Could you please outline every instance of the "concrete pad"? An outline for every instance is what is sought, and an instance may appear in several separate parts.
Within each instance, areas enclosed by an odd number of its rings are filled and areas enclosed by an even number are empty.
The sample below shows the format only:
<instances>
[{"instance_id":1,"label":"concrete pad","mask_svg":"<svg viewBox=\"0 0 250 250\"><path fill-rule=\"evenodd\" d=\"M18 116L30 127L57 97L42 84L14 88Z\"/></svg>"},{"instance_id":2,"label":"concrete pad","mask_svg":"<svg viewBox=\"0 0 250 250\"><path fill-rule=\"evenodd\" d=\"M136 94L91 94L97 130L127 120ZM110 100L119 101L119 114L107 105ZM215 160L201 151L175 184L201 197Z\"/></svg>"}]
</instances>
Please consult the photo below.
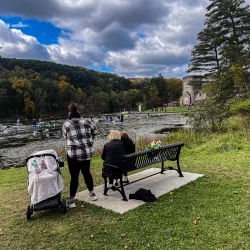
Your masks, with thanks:
<instances>
[{"instance_id":1,"label":"concrete pad","mask_svg":"<svg viewBox=\"0 0 250 250\"><path fill-rule=\"evenodd\" d=\"M118 213L122 214L139 206L145 203L144 201L138 200L129 199L129 194L134 193L140 188L149 189L157 198L192 181L196 180L198 178L204 176L201 174L197 174L193 173L183 172L184 177L179 177L178 173L174 170L165 171L164 174L158 174L150 177L128 185L124 187L126 195L129 200L123 202L122 197L118 191L108 190L108 196L103 196L104 185L99 186L94 188L94 191L98 197L98 201L88 201L88 190L77 193L76 198L82 201L88 202L95 205L111 210ZM161 171L159 168L151 168L135 174L129 176L129 180L132 182L133 181Z\"/></svg>"}]
</instances>

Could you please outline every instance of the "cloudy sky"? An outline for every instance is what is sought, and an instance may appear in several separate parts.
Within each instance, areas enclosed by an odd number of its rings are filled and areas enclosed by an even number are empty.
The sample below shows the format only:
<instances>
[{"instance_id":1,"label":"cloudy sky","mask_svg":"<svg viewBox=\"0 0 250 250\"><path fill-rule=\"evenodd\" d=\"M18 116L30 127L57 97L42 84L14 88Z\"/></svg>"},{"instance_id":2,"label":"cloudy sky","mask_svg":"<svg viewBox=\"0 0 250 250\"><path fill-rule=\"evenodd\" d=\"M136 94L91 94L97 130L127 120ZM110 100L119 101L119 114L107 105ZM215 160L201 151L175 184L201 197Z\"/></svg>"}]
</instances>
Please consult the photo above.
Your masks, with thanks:
<instances>
[{"instance_id":1,"label":"cloudy sky","mask_svg":"<svg viewBox=\"0 0 250 250\"><path fill-rule=\"evenodd\" d=\"M0 48L0 54L4 57L25 58L52 61L59 63L82 66L101 71L112 72L129 77L137 77L152 76L161 73L166 77L184 77L191 55L191 50L196 41L197 33L203 28L205 9L210 0L3 0L0 4ZM248 5L250 0L247 0Z\"/></svg>"}]
</instances>

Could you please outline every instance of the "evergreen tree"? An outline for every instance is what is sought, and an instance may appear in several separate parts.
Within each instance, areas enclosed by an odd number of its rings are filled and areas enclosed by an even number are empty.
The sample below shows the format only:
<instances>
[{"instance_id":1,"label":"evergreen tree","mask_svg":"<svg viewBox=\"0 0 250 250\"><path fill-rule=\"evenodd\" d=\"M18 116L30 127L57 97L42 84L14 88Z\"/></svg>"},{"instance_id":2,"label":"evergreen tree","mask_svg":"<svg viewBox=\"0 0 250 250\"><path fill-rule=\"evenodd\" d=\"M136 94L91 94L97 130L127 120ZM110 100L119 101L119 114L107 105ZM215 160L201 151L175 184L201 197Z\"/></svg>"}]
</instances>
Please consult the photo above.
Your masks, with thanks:
<instances>
[{"instance_id":1,"label":"evergreen tree","mask_svg":"<svg viewBox=\"0 0 250 250\"><path fill-rule=\"evenodd\" d=\"M218 33L218 29L210 27L207 27L198 33L198 38L197 38L200 42L196 45L194 47L192 51L192 57L188 72L192 72L194 71L205 75L205 76L218 71L220 67L220 47L221 41L222 39L215 33Z\"/></svg>"},{"instance_id":2,"label":"evergreen tree","mask_svg":"<svg viewBox=\"0 0 250 250\"><path fill-rule=\"evenodd\" d=\"M246 71L249 67L250 32L250 10L248 5L244 6L245 0L210 0L210 4L207 8L207 12L205 22L205 27L198 35L198 44L194 46L192 53L192 58L188 72L195 72L201 74L205 77L216 73L217 77L219 78L226 74L230 74L231 68L236 66L241 68ZM247 79L249 78L249 74L245 74L246 78L244 80L246 90L248 90Z\"/></svg>"},{"instance_id":3,"label":"evergreen tree","mask_svg":"<svg viewBox=\"0 0 250 250\"><path fill-rule=\"evenodd\" d=\"M248 51L250 43L250 14L248 5L242 6L245 2L244 0L210 0L212 3L207 7L207 11L205 23L208 27L216 27L218 31L215 35L221 37L221 53L223 60L223 66L227 68L235 64L241 64L245 62L246 59L242 60L244 56ZM246 66L245 64L240 66Z\"/></svg>"}]
</instances>

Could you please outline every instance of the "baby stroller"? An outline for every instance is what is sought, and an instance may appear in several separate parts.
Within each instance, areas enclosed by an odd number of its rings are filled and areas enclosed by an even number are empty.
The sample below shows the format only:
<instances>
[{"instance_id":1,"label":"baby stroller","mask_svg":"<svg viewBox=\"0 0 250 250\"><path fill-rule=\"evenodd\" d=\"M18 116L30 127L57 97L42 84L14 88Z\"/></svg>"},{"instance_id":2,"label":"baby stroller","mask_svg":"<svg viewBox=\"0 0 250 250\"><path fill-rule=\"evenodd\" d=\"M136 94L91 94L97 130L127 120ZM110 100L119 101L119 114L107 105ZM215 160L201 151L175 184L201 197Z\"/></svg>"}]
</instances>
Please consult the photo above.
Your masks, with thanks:
<instances>
[{"instance_id":1,"label":"baby stroller","mask_svg":"<svg viewBox=\"0 0 250 250\"><path fill-rule=\"evenodd\" d=\"M64 165L64 164L61 158L58 158L57 152L51 149L49 150L41 151L32 153L26 160L27 167L28 173L28 192L30 196L31 205L28 205L26 209L26 217L29 221L34 211L39 211L54 208L61 208L64 213L67 213L66 201L62 199L62 191L64 187L63 180L61 174L61 169Z\"/></svg>"}]
</instances>

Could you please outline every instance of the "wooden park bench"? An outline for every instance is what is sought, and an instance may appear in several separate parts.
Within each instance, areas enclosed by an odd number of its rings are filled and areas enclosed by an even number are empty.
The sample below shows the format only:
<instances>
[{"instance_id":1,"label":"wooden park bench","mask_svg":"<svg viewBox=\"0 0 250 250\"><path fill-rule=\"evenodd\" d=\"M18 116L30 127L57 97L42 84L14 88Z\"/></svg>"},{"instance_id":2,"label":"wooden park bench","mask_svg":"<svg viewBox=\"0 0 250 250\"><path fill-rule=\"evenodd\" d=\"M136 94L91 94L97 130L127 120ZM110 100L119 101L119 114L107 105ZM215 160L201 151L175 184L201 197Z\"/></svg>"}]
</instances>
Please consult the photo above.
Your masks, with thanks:
<instances>
[{"instance_id":1,"label":"wooden park bench","mask_svg":"<svg viewBox=\"0 0 250 250\"><path fill-rule=\"evenodd\" d=\"M122 162L120 166L115 166L107 164L108 168L113 170L114 176L109 172L105 172L105 168L104 166L102 175L104 179L104 195L107 195L108 190L111 189L114 191L119 191L122 196L124 201L128 201L127 197L125 193L124 186L128 185L130 184L160 173L163 174L167 170L176 170L179 174L180 177L183 177L180 167L179 161L179 157L181 149L184 145L183 141L178 143L172 144L160 147L160 148L152 150L147 150L130 154L124 156ZM124 184L122 180L123 174L149 166L161 162L161 171L131 182ZM112 177L120 180L120 186L113 186L112 188L108 186L107 177ZM177 165L177 168L170 166L165 167L163 162L167 160L172 161L176 161Z\"/></svg>"}]
</instances>

